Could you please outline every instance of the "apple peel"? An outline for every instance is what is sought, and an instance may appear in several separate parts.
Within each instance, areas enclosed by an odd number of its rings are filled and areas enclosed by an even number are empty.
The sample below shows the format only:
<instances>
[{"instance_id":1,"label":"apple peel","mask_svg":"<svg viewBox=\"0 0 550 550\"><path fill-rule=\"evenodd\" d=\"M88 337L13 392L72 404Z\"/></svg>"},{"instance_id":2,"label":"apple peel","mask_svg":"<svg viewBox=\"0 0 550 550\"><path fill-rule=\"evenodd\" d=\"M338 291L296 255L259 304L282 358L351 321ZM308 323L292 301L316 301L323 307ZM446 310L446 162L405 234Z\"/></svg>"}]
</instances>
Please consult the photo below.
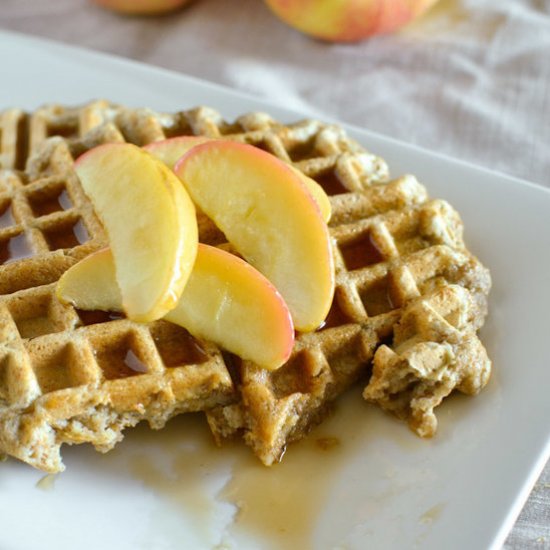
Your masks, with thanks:
<instances>
[{"instance_id":1,"label":"apple peel","mask_svg":"<svg viewBox=\"0 0 550 550\"><path fill-rule=\"evenodd\" d=\"M209 340L244 359L252 361L261 367L271 370L278 368L288 360L294 344L294 329L288 307L274 286L260 273L238 257L219 249L199 243L195 265L179 301L173 309L165 315L164 319L187 329L193 336ZM116 282L113 255L109 249L104 249L85 258L66 271L58 282L56 293L60 301L85 310L98 310L121 311L122 298Z\"/></svg>"},{"instance_id":2,"label":"apple peel","mask_svg":"<svg viewBox=\"0 0 550 550\"><path fill-rule=\"evenodd\" d=\"M90 199L107 232L115 263L117 282L121 290L124 311L130 319L141 322L148 322L160 318L177 303L193 267L198 243L198 233L195 208L189 196L173 172L151 155L134 145L123 143L100 145L81 156L75 163L75 170L80 179L83 189Z\"/></svg>"},{"instance_id":3,"label":"apple peel","mask_svg":"<svg viewBox=\"0 0 550 550\"><path fill-rule=\"evenodd\" d=\"M228 141L200 136L179 136L164 140L156 141L142 147L147 151L166 164L172 171L180 158L189 151L196 146L207 142L218 141ZM289 164L287 166L293 170L306 186L312 197L317 204L326 223L330 220L332 209L329 198L321 186L314 180L310 178Z\"/></svg>"},{"instance_id":4,"label":"apple peel","mask_svg":"<svg viewBox=\"0 0 550 550\"><path fill-rule=\"evenodd\" d=\"M319 327L328 313L334 293L335 278L331 244L327 226L316 203L303 182L290 167L270 154L252 146L235 141L208 141L192 148L177 163L174 170L185 186L196 205L218 226L239 253L271 281L283 296L291 312L295 327L300 331L311 331Z\"/></svg>"}]
</instances>

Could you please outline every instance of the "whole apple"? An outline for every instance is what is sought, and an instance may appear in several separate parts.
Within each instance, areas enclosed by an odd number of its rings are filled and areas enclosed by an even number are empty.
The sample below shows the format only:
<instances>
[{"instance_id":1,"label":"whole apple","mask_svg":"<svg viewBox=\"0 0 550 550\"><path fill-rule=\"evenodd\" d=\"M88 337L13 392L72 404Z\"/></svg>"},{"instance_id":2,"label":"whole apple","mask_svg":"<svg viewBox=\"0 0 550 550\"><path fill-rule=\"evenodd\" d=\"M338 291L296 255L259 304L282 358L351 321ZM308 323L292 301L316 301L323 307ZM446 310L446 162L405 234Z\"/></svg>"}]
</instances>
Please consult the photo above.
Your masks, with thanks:
<instances>
[{"instance_id":1,"label":"whole apple","mask_svg":"<svg viewBox=\"0 0 550 550\"><path fill-rule=\"evenodd\" d=\"M122 13L136 15L160 14L178 9L189 3L192 0L93 0L98 4L108 9Z\"/></svg>"},{"instance_id":2,"label":"whole apple","mask_svg":"<svg viewBox=\"0 0 550 550\"><path fill-rule=\"evenodd\" d=\"M270 9L287 24L305 33L324 40L339 42L354 42L376 34L387 33L397 30L412 20L433 5L438 0L264 0Z\"/></svg>"}]
</instances>

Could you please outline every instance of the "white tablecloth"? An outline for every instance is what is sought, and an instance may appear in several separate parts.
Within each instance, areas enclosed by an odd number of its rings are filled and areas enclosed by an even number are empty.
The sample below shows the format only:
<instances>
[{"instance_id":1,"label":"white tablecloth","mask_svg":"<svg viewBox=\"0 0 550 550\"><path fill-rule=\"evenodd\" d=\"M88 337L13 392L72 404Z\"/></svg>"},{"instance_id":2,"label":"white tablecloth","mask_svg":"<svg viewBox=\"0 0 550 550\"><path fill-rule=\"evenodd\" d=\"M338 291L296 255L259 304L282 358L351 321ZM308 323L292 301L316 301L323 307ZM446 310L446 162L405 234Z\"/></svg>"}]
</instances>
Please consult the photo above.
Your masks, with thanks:
<instances>
[{"instance_id":1,"label":"white tablecloth","mask_svg":"<svg viewBox=\"0 0 550 550\"><path fill-rule=\"evenodd\" d=\"M354 45L333 45L315 41L295 32L275 19L260 0L199 0L179 13L151 19L116 16L83 0L1 0L0 27L29 33L117 54L225 84L322 118L327 115L490 168L550 187L550 0L442 0L431 12L398 35L377 38ZM546 467L505 545L506 549L550 548L550 467Z\"/></svg>"}]
</instances>

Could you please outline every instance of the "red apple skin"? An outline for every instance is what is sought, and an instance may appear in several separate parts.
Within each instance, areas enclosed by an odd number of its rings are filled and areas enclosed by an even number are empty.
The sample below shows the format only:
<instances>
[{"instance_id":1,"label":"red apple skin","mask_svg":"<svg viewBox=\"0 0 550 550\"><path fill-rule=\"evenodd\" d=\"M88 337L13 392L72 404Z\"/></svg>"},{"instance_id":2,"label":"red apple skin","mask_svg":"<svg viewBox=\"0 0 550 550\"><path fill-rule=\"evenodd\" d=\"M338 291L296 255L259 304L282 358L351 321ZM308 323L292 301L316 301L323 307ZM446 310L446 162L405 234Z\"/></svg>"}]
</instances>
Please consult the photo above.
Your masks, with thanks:
<instances>
[{"instance_id":1,"label":"red apple skin","mask_svg":"<svg viewBox=\"0 0 550 550\"><path fill-rule=\"evenodd\" d=\"M168 166L172 171L182 156L194 147L213 140L214 139L203 136L179 136L150 143L143 148ZM317 182L306 176L297 170L292 168L302 180L307 187L321 211L324 220L328 223L331 216L331 206L329 198Z\"/></svg>"},{"instance_id":2,"label":"red apple skin","mask_svg":"<svg viewBox=\"0 0 550 550\"><path fill-rule=\"evenodd\" d=\"M191 0L92 0L97 4L105 8L121 13L132 15L147 15L160 14L176 10L190 3Z\"/></svg>"},{"instance_id":3,"label":"red apple skin","mask_svg":"<svg viewBox=\"0 0 550 550\"><path fill-rule=\"evenodd\" d=\"M274 156L251 145L229 140L212 140L192 148L179 159L173 171L181 180L198 208L212 219L239 253L270 280L282 295L289 307L296 329L304 333L317 329L326 317L334 294L335 278L330 235L321 210L303 181L292 168Z\"/></svg>"},{"instance_id":4,"label":"red apple skin","mask_svg":"<svg viewBox=\"0 0 550 550\"><path fill-rule=\"evenodd\" d=\"M421 14L434 4L438 0L265 0L268 7L282 20L297 30L326 41L343 42L356 42L376 34L390 33L397 30Z\"/></svg>"}]
</instances>

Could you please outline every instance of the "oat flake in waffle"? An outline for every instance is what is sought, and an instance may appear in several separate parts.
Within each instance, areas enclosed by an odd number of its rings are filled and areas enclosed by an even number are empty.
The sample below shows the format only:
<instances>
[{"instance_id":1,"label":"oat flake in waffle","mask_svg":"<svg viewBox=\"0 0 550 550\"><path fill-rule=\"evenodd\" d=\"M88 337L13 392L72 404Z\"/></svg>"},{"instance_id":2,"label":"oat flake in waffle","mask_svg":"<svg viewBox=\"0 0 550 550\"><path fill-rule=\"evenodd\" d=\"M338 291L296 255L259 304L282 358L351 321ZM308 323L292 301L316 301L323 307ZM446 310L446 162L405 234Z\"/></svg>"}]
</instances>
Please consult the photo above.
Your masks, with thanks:
<instances>
[{"instance_id":1,"label":"oat flake in waffle","mask_svg":"<svg viewBox=\"0 0 550 550\"><path fill-rule=\"evenodd\" d=\"M311 120L284 126L263 113L251 113L228 123L213 109L203 108L172 114L160 114L147 109L130 109L100 101L80 107L47 106L29 114L13 108L0 114L0 450L48 472L61 471L60 445L89 442L103 452L122 439L122 430L144 419L158 429L172 416L181 412L205 410L216 441L239 434L266 465L278 461L289 443L305 436L310 428L323 419L335 398L356 382L366 385L365 397L407 421L420 435L426 435L423 426L435 427L433 409L453 388L472 394L480 390L489 377L490 363L475 333L485 319L490 280L488 272L464 246L460 217L445 201L429 200L425 188L409 175L390 182L387 164L349 139L341 128ZM106 236L82 190L71 165L80 154L101 143L126 141L141 145L179 135L201 135L239 140L257 146L296 166L319 183L330 196L333 212L330 229L336 266L336 298L324 325L315 332L298 335L290 361L272 373L225 353L210 342L198 341L183 329L162 320L145 326L102 312L84 312L58 302L53 291L59 276L79 259L107 244ZM224 246L222 235L205 216L198 218L201 242ZM422 380L422 372L445 373L443 384ZM434 370L432 348L449 352ZM464 360L464 349L472 343L477 351ZM369 380L374 357L374 376ZM431 315L422 321L424 310Z\"/></svg>"}]
</instances>

